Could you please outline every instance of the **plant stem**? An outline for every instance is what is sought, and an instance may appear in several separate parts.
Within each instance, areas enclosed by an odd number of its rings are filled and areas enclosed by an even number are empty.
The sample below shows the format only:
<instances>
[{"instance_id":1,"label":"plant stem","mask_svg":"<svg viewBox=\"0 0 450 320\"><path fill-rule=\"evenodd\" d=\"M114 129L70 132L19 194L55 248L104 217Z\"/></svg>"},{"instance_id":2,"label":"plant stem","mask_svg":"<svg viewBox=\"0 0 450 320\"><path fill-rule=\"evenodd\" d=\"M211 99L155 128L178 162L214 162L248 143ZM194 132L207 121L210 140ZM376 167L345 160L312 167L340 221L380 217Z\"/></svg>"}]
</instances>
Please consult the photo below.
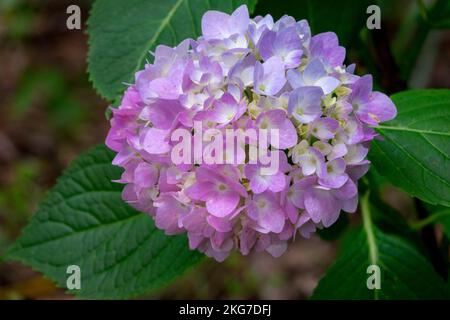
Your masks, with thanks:
<instances>
[{"instance_id":1,"label":"plant stem","mask_svg":"<svg viewBox=\"0 0 450 320\"><path fill-rule=\"evenodd\" d=\"M361 208L363 220L363 226L365 231L367 235L367 238L369 249L370 262L375 265L378 259L378 255L372 223L370 210L369 199L369 191L367 191L361 199Z\"/></svg>"}]
</instances>

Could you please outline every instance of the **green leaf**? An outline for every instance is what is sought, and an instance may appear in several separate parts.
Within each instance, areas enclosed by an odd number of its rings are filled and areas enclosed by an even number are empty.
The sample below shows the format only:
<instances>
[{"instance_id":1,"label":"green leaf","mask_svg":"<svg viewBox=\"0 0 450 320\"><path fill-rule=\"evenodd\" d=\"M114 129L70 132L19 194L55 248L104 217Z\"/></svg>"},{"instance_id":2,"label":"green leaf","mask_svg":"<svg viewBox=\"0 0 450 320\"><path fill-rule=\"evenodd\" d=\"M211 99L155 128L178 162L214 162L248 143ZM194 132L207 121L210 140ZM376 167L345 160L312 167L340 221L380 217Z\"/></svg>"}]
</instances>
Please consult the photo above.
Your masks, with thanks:
<instances>
[{"instance_id":1,"label":"green leaf","mask_svg":"<svg viewBox=\"0 0 450 320\"><path fill-rule=\"evenodd\" d=\"M446 209L435 213L430 217L433 217L435 220L436 218L437 223L441 224L443 228L443 230L446 236L450 239L450 209Z\"/></svg>"},{"instance_id":2,"label":"green leaf","mask_svg":"<svg viewBox=\"0 0 450 320\"><path fill-rule=\"evenodd\" d=\"M365 12L371 1L364 0L360 1L346 0L334 1L336 0L285 0L281 1L277 0L264 0L257 3L255 13L260 15L271 14L277 19L286 14L293 16L298 20L303 19L307 19L314 34L330 31L335 32L338 36L341 45L346 46L350 45L357 36L360 29L364 26L369 15Z\"/></svg>"},{"instance_id":3,"label":"green leaf","mask_svg":"<svg viewBox=\"0 0 450 320\"><path fill-rule=\"evenodd\" d=\"M440 90L421 90L407 91L393 95L392 99L397 106L398 114L396 118L379 126L377 130L383 137L383 141L373 141L369 157L380 173L389 179L391 183L403 189L410 194L430 203L450 206L450 90Z\"/></svg>"},{"instance_id":4,"label":"green leaf","mask_svg":"<svg viewBox=\"0 0 450 320\"><path fill-rule=\"evenodd\" d=\"M81 269L81 290L69 291L82 297L97 298L125 298L147 293L164 285L198 261L202 257L198 252L189 250L186 236L165 236L162 231L156 229L151 218L147 215L134 210L121 199L121 185L110 181L120 177L121 169L111 166L113 153L102 146L95 148L81 156L69 167L42 203L23 233L7 254L7 258L21 261L39 271L55 281L59 287L66 287L67 274L66 270L69 265L78 265Z\"/></svg>"},{"instance_id":5,"label":"green leaf","mask_svg":"<svg viewBox=\"0 0 450 320\"><path fill-rule=\"evenodd\" d=\"M433 23L433 28L440 29L450 29L450 18L446 18L438 21L434 24Z\"/></svg>"},{"instance_id":6,"label":"green leaf","mask_svg":"<svg viewBox=\"0 0 450 320\"><path fill-rule=\"evenodd\" d=\"M443 280L438 276L425 258L412 246L400 238L383 233L373 223L370 214L368 194L362 198L363 227L351 232L343 243L340 255L337 260L329 269L326 275L322 278L314 292L313 299L444 299L448 297L447 289ZM366 269L371 265L377 265L380 269L380 289L368 289L367 280L373 274Z\"/></svg>"},{"instance_id":7,"label":"green leaf","mask_svg":"<svg viewBox=\"0 0 450 320\"><path fill-rule=\"evenodd\" d=\"M195 38L199 36L201 27L201 16L208 10L217 10L229 13L242 4L246 4L252 10L257 0L165 0L96 0L93 6L88 23L89 46L88 61L88 71L93 85L100 95L112 101L122 94L126 87L124 83L133 83L135 72L142 68L144 61L151 56L148 52L160 44L175 46L186 38Z\"/></svg>"}]
</instances>

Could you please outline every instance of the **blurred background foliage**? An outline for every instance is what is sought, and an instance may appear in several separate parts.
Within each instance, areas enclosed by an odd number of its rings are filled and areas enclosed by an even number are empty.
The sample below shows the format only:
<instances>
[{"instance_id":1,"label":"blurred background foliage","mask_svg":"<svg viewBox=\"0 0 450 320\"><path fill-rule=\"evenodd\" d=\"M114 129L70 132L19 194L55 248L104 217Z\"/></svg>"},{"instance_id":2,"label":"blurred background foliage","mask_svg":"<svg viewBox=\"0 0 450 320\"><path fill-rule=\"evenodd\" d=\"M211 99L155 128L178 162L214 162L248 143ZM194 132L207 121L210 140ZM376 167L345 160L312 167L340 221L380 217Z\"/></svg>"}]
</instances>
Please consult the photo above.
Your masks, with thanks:
<instances>
[{"instance_id":1,"label":"blurred background foliage","mask_svg":"<svg viewBox=\"0 0 450 320\"><path fill-rule=\"evenodd\" d=\"M91 0L0 0L0 111L0 169L0 257L8 245L12 243L35 210L37 203L71 160L82 151L103 141L108 129L105 112L108 103L99 98L89 83L86 71L87 36L84 31ZM322 8L325 15L309 19L314 33L339 29L342 35L341 40L348 50L348 61L357 63L357 73L373 73L378 87L389 94L407 88L419 88L423 87L450 88L450 32L442 30L450 24L446 17L450 14L436 5L434 10L425 10L436 1L393 0L363 1L334 1L335 5ZM325 271L336 255L337 239L347 225L356 223L359 218L357 214L342 217L332 228L321 231L310 240L298 239L280 259L274 259L263 253L244 257L235 255L222 264L207 259L200 267L190 271L173 285L147 298L184 298L199 299L232 298L241 299L276 298L295 299L308 297ZM0 263L0 299L35 299L72 298L40 275L18 263ZM414 203L408 196L391 186L372 168L365 182L380 186L380 196L409 220L414 220ZM271 13L277 18L286 13L299 19L307 16L307 1L260 0L256 9L257 14ZM83 30L66 30L66 7L75 3L81 7ZM370 3L381 6L382 30L372 31L364 27L368 16L364 11ZM316 23L317 19L327 19L327 15L341 15L338 25L332 18L329 24ZM436 233L438 241L445 241L444 231L437 228ZM343 11L344 5L352 10ZM432 212L440 208L427 208ZM353 32L356 27L360 32Z\"/></svg>"}]
</instances>

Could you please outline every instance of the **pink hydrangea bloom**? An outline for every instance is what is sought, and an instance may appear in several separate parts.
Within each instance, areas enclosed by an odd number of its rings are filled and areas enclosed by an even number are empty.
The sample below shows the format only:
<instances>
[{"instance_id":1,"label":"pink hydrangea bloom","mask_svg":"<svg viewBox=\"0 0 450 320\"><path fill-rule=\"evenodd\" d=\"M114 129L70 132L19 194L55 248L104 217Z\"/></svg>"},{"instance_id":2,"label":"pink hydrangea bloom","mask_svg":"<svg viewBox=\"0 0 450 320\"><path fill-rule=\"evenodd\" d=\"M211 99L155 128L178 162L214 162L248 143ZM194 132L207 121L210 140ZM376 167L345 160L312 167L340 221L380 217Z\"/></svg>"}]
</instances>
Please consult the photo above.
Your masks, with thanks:
<instances>
[{"instance_id":1,"label":"pink hydrangea bloom","mask_svg":"<svg viewBox=\"0 0 450 320\"><path fill-rule=\"evenodd\" d=\"M307 21L285 16L275 22L271 16L250 18L246 6L242 6L230 15L215 11L206 12L202 20L202 36L195 40L187 39L174 48L161 45L156 48L153 63L136 73L135 83L126 90L120 106L114 110L106 145L117 153L112 164L125 168L119 183L124 183L123 199L135 208L152 215L156 226L169 234L187 233L190 246L222 262L234 249L245 255L253 251L266 251L275 256L280 256L297 234L306 238L318 228L330 227L342 212L355 212L358 200L357 181L368 170L369 162L366 158L370 142L376 135L371 127L396 117L396 107L384 93L372 91L371 75L360 77L353 74L354 66L344 67L345 52L334 33L329 32L311 36ZM221 134L227 129L276 129L280 139L267 140L266 145L279 167L270 174L264 174L265 163L249 162L249 147L255 143L251 138L236 147L242 152L237 163L207 164L195 153L186 155L192 162L175 164L171 155L178 143L170 137L179 129L185 129L193 139L196 133L195 122L203 123L202 130L215 129ZM214 144L211 140L202 147L211 150Z\"/></svg>"}]
</instances>

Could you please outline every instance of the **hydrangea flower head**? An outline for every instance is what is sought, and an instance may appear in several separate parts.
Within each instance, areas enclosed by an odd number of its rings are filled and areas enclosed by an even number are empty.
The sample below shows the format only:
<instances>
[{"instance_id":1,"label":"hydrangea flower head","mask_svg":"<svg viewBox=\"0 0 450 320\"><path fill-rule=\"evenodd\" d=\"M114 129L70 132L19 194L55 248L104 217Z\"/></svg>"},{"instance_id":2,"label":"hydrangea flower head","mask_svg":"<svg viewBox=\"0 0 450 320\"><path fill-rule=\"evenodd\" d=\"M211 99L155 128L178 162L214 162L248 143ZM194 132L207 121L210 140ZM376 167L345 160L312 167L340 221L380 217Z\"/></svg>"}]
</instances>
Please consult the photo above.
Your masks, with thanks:
<instances>
[{"instance_id":1,"label":"hydrangea flower head","mask_svg":"<svg viewBox=\"0 0 450 320\"><path fill-rule=\"evenodd\" d=\"M253 251L266 251L276 257L283 254L297 233L307 238L318 228L326 228L335 223L342 211L351 213L356 211L358 199L357 182L369 169L369 162L366 158L370 142L376 135L372 127L396 117L396 107L384 93L372 92L372 76L355 76L353 66L344 66L345 49L339 45L337 36L331 31L312 36L306 20L298 21L288 15L275 22L271 16L250 18L246 5L242 6L230 15L215 11L206 12L202 20L202 36L195 40L187 39L174 48L161 45L154 51L154 62L135 74L135 83L126 90L119 108L114 109L106 145L117 153L112 164L125 168L119 183L124 183L123 199L132 206L153 216L156 226L169 235L187 233L190 248L199 250L219 261L223 260L234 250L246 255ZM231 130L244 132L251 129L260 134L240 140L219 139L220 135ZM201 135L202 146L194 146L192 152L180 148L180 140L195 140L196 135ZM255 159L250 150L257 145L266 147L268 157ZM257 142L267 130L276 131L276 136ZM211 164L205 160L208 156L228 160ZM277 167L271 169L267 159L276 160ZM189 161L175 163L174 154ZM218 146L228 150L219 154ZM230 144L234 151L228 159ZM207 131L210 139L203 139Z\"/></svg>"}]
</instances>

